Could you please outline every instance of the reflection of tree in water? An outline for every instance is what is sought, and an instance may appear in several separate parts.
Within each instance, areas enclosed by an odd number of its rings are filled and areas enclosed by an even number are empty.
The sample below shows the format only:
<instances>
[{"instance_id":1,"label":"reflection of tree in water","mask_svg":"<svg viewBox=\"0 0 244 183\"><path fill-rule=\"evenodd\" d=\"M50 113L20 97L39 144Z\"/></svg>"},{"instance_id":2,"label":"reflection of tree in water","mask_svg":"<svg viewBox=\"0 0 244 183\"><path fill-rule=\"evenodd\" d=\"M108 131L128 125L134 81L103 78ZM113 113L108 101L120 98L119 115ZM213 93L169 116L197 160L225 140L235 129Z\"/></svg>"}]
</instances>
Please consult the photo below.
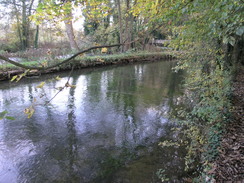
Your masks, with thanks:
<instances>
[{"instance_id":1,"label":"reflection of tree in water","mask_svg":"<svg viewBox=\"0 0 244 183\"><path fill-rule=\"evenodd\" d=\"M160 103L161 109L158 108L155 121L161 119L165 112L168 114L175 108L176 104L174 99L179 95L179 90L178 85L181 81L180 74L178 73L171 72L171 69L175 63L166 64L163 68L156 66L150 64L140 70L140 78L137 79L141 81L141 87L138 91L138 85L139 81L134 80L138 75L138 71L142 68L139 69L116 72L113 78L109 81L109 85L115 90L120 92L108 92L107 97L115 103L119 104L118 107L123 103L123 113L126 119L123 124L124 126L124 148L128 151L126 144L127 140L132 140L136 141L136 133L134 133L137 128L136 121L138 121L135 110L137 106L138 100L142 100L150 95L150 99L161 99L165 98L165 100L156 102L156 104ZM113 182L122 182L130 180L131 183L138 183L142 181L150 182L154 180L158 181L156 175L156 171L161 168L168 170L166 172L171 180L178 180L184 175L184 159L180 158L185 156L185 152L184 148L172 147L166 149L159 148L156 143L153 146L154 151L149 155L142 156L140 159L132 163L127 166L128 170L124 171L123 169L116 172L112 171L114 175L104 181ZM172 125L166 124L163 124L165 134L162 138L169 140L170 139L174 139L175 137L171 131ZM113 158L111 162L115 162L115 164L119 162L123 164L123 158L119 156ZM148 152L148 147L144 146L138 146L136 151L144 152ZM162 128L162 124L157 122L150 125L156 125L155 129ZM134 138L131 139L127 139L130 132ZM130 78L129 84L123 77ZM149 100L150 104L153 101ZM130 149L131 153L134 150ZM135 152L133 156L136 156ZM136 179L132 178L136 176ZM160 111L165 110L167 111Z\"/></svg>"},{"instance_id":2,"label":"reflection of tree in water","mask_svg":"<svg viewBox=\"0 0 244 183\"><path fill-rule=\"evenodd\" d=\"M136 120L136 110L135 112L137 102L137 98L135 94L137 90L136 75L135 67L133 66L128 67L128 66L124 68L118 68L115 70L117 71L112 73L113 77L109 78L108 83L107 94L107 98L112 102L118 112L122 106L122 110L124 118L123 124L122 135L123 142L121 144L126 145L131 144L131 141L134 141L135 144L137 140L135 132L137 128ZM133 136L130 138L131 134Z\"/></svg>"},{"instance_id":3,"label":"reflection of tree in water","mask_svg":"<svg viewBox=\"0 0 244 183\"><path fill-rule=\"evenodd\" d=\"M67 124L66 134L58 134L54 131L46 130L50 133L43 137L42 137L44 141L38 142L42 144L37 144L37 155L30 156L24 163L19 164L19 168L20 174L19 178L20 182L24 180L28 180L30 182L42 182L49 181L47 182L57 181L74 182L78 182L82 181L79 175L78 170L75 166L77 159L77 138L75 126L76 121L75 112L74 98L75 88L69 88L69 97L67 107L68 112L67 117L66 126ZM45 121L49 121L51 122L45 125L52 125L48 127L52 130L58 128L55 124L55 119L56 117L52 115L52 111L50 110L49 106L45 106L47 117ZM35 143L34 134L39 132L31 130L28 130L30 133L29 139L32 139ZM78 77L74 77L72 85L76 85Z\"/></svg>"},{"instance_id":4,"label":"reflection of tree in water","mask_svg":"<svg viewBox=\"0 0 244 183\"><path fill-rule=\"evenodd\" d=\"M176 110L176 104L177 106L176 102L178 102L174 99L180 94L176 93L180 91L180 88L179 88L182 83L183 79L182 78L183 74L182 71L180 71L177 73L172 71L169 77L168 85L167 89L168 87L168 95L167 95L169 99L169 106L171 106L170 111L169 111L172 115L176 115L177 111ZM172 68L174 65L176 64L172 65Z\"/></svg>"},{"instance_id":5,"label":"reflection of tree in water","mask_svg":"<svg viewBox=\"0 0 244 183\"><path fill-rule=\"evenodd\" d=\"M49 106L42 107L42 112L45 113L42 123L39 116L33 116L33 121L25 127L27 137L26 139L32 141L35 147L34 154L32 155L27 154L27 158L19 166L20 174L19 181L26 180L33 182L88 182L98 175L96 171L100 170L106 173L110 171L114 174L114 170L119 168L130 160L143 156L137 164L136 161L129 166L137 175L138 171L144 172L142 168L147 169L148 165L152 170L157 158L149 159L157 156L161 153L166 160L162 160L163 167L158 168L167 168L170 166L176 168L180 166L177 157L180 152L176 149L161 151L157 154L145 155L142 152L148 153L149 149L153 149L147 145L155 141L157 137L152 137L157 133L157 129L164 128L160 122L161 113L159 113L150 117L148 123L144 117L151 114L145 113L149 109L156 112L166 105L170 107L174 106L174 98L178 90L174 85L177 85L178 80L177 75L174 76L170 71L170 66L166 65L163 69L158 65L154 66L149 64L138 68L131 66L103 72L96 72L86 76L87 80L87 86L83 103L75 109L75 97L80 95L77 87L77 94L74 88L67 88L69 95L66 109L67 116L64 118L65 114L58 116L57 111ZM122 143L114 144L114 134L119 133L119 139ZM29 92L28 100L31 101L33 97L33 88L27 88ZM110 120L107 111L111 109L116 113ZM91 123L89 113L98 112ZM150 133L146 132L144 136L140 136L150 124ZM83 128L85 123L93 124L92 128ZM84 108L87 111L81 114L76 110ZM76 85L78 76L73 79L72 85ZM144 143L144 138L148 138L147 143ZM58 121L66 118L65 122ZM114 122L117 116L119 121ZM164 134L170 137L172 134ZM170 99L172 104L168 104ZM163 77L167 76L167 80ZM108 110L104 108L108 106ZM171 88L167 89L169 85ZM28 123L21 123L25 125ZM165 128L166 133L168 129ZM85 131L79 131L81 129Z\"/></svg>"},{"instance_id":6,"label":"reflection of tree in water","mask_svg":"<svg viewBox=\"0 0 244 183\"><path fill-rule=\"evenodd\" d=\"M88 94L90 97L90 101L95 102L99 102L99 101L101 97L101 91L102 77L102 73L105 73L103 72L95 72L93 73L89 75L88 74L86 78L87 80L87 88Z\"/></svg>"},{"instance_id":7,"label":"reflection of tree in water","mask_svg":"<svg viewBox=\"0 0 244 183\"><path fill-rule=\"evenodd\" d=\"M132 67L117 68L117 70L109 74L113 76L108 79L108 84L107 91L106 95L108 100L112 102L118 112L122 112L124 117L123 130L123 138L124 144L130 141L135 143L140 139L140 134L144 129L137 129L138 124L141 120L140 117L140 113L148 112L149 107L155 112L157 112L156 117L158 123L153 123L156 129L161 127L161 120L167 121L169 114L175 109L176 105L176 100L177 95L180 95L178 85L181 80L179 73L175 73L171 70L175 63L171 62L162 62L158 64L136 65ZM141 108L138 104L145 104ZM162 119L163 116L166 119ZM138 130L141 131L138 134ZM136 109L138 110L136 113Z\"/></svg>"},{"instance_id":8,"label":"reflection of tree in water","mask_svg":"<svg viewBox=\"0 0 244 183\"><path fill-rule=\"evenodd\" d=\"M182 73L176 73L171 69L177 64L174 62L161 62L161 63L157 65L153 64L148 64L144 69L144 71L141 79L140 96L140 100L141 100L145 103L149 103L150 105L161 106L162 110L161 114L165 116L165 114L169 115L171 113L175 113L176 103L176 98L181 95L180 89L180 85L182 81Z\"/></svg>"},{"instance_id":9,"label":"reflection of tree in water","mask_svg":"<svg viewBox=\"0 0 244 183\"><path fill-rule=\"evenodd\" d=\"M68 107L68 119L66 123L68 132L67 139L68 143L67 152L69 162L67 168L68 172L67 181L73 183L71 182L76 182L81 181L79 176L78 175L77 170L75 167L75 163L77 160L77 135L75 127L76 120L75 111L75 103L74 105L75 98L74 96L75 90L74 88L70 88L69 94ZM74 78L73 79L74 82L71 84L76 86L78 77L76 77Z\"/></svg>"},{"instance_id":10,"label":"reflection of tree in water","mask_svg":"<svg viewBox=\"0 0 244 183\"><path fill-rule=\"evenodd\" d=\"M126 182L134 183L149 182L162 182L157 178L156 172L160 169L164 169L168 179L173 182L180 182L178 181L187 175L184 171L184 159L186 152L184 148L180 147L170 147L162 148L158 146L158 143L151 143L150 145L144 146L137 146L136 151L132 151L128 152L128 149L124 148L121 149L121 154L116 157L109 157L103 166L107 167L109 169L104 173L107 173L107 177L102 177L104 178L97 182L101 183ZM172 124L166 124L164 125L166 133L161 138L161 140L171 140L175 139L175 134L171 132ZM112 171L111 167L115 168ZM126 165L126 168L122 168Z\"/></svg>"},{"instance_id":11,"label":"reflection of tree in water","mask_svg":"<svg viewBox=\"0 0 244 183\"><path fill-rule=\"evenodd\" d=\"M124 112L125 120L123 124L124 126L124 142L126 143L128 141L133 140L135 144L137 140L136 138L136 134L135 132L137 128L136 119L136 110L135 112L136 97L135 97L132 95L123 95L124 101ZM130 132L132 133L132 139L127 139L127 137ZM128 142L129 145L132 142Z\"/></svg>"}]
</instances>

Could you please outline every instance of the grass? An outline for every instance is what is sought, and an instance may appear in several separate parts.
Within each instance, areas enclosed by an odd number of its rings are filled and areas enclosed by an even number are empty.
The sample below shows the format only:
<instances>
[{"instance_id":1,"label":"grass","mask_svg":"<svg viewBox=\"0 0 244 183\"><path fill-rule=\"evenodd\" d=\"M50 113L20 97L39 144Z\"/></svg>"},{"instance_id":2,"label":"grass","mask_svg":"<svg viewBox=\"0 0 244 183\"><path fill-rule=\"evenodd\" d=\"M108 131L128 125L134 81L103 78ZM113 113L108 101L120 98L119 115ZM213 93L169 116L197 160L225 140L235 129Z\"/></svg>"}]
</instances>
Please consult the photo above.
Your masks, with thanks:
<instances>
[{"instance_id":1,"label":"grass","mask_svg":"<svg viewBox=\"0 0 244 183\"><path fill-rule=\"evenodd\" d=\"M84 55L80 56L78 56L75 58L75 62L79 61L88 62L98 62L96 61L104 62L113 61L115 62L123 59L138 58L138 60L141 59L147 58L153 56L163 56L172 55L172 53L168 52L150 52L152 53L146 52L128 52L130 53L125 53L108 55L88 56ZM29 66L39 66L43 64L53 65L65 59L54 60L48 59L43 59L42 57L42 60L30 61L24 61L20 63ZM2 63L1 65L0 63L0 71L7 71L17 69L19 69L20 68L16 66L11 64L6 63Z\"/></svg>"},{"instance_id":2,"label":"grass","mask_svg":"<svg viewBox=\"0 0 244 183\"><path fill-rule=\"evenodd\" d=\"M105 55L91 56L86 56L80 57L78 56L79 59L83 61L97 61L99 59L103 59L104 61L117 60L131 58L142 57L140 58L151 56L156 56L160 55L164 56L165 55L169 55L169 53L163 52L154 52L150 53L146 52L137 52L135 53L125 53L109 55Z\"/></svg>"},{"instance_id":3,"label":"grass","mask_svg":"<svg viewBox=\"0 0 244 183\"><path fill-rule=\"evenodd\" d=\"M2 63L0 66L0 71L5 71L12 70L20 68L12 64L7 63L6 65L6 63ZM20 63L27 66L33 66L40 65L41 62L37 61L24 61Z\"/></svg>"}]
</instances>

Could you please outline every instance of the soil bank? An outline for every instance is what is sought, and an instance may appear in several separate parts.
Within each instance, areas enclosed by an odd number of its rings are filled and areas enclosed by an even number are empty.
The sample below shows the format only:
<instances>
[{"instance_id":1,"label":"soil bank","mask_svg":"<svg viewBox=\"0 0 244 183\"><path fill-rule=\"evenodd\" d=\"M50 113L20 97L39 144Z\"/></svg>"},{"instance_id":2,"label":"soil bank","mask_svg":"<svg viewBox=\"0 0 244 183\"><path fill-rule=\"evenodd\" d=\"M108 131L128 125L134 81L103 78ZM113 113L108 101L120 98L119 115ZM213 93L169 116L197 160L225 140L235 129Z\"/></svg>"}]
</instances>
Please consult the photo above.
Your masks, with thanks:
<instances>
[{"instance_id":1,"label":"soil bank","mask_svg":"<svg viewBox=\"0 0 244 183\"><path fill-rule=\"evenodd\" d=\"M58 67L46 70L32 70L28 72L26 76L28 77L35 76L39 76L43 74L53 73L63 71L69 70L73 68L74 69L79 69L93 67L97 67L118 64L116 65L128 64L138 62L150 62L162 60L168 61L177 58L169 54L160 53L158 54L153 54L155 55L149 54L142 55L128 56L123 56L118 58L102 57L96 57L88 60L82 59L75 59L68 63L69 64L64 64ZM0 70L0 81L7 80L11 78L15 75L22 74L25 70L21 68L11 68L13 69Z\"/></svg>"}]
</instances>

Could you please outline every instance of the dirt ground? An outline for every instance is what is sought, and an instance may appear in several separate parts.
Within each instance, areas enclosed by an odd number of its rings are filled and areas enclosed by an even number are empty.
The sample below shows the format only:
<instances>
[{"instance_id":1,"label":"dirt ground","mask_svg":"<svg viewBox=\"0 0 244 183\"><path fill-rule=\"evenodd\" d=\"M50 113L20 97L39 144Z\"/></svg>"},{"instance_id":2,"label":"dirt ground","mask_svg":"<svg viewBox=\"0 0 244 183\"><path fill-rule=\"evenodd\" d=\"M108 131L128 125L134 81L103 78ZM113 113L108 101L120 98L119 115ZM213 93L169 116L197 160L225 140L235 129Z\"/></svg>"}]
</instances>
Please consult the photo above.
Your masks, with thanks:
<instances>
[{"instance_id":1,"label":"dirt ground","mask_svg":"<svg viewBox=\"0 0 244 183\"><path fill-rule=\"evenodd\" d=\"M216 177L216 182L219 183L225 182L228 183L244 183L244 66L242 66L237 73L233 82L233 96L232 100L233 104L232 118L230 123L227 126L227 130L222 139L219 157L218 158L215 163L215 169L214 173Z\"/></svg>"}]
</instances>

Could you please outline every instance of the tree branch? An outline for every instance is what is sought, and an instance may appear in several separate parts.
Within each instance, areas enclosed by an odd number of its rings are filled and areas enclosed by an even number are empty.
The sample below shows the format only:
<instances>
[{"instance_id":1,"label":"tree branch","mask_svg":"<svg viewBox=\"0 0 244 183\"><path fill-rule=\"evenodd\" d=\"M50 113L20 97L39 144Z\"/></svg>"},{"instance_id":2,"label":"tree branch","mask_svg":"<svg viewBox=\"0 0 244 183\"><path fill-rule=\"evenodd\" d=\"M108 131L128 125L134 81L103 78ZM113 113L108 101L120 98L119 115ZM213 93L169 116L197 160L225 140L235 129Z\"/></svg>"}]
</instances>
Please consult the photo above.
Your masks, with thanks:
<instances>
[{"instance_id":1,"label":"tree branch","mask_svg":"<svg viewBox=\"0 0 244 183\"><path fill-rule=\"evenodd\" d=\"M81 54L85 53L92 50L100 48L107 48L119 46L124 45L125 43L121 44L107 45L97 46L91 47L87 49L81 51L66 59L59 63L46 67L33 67L24 65L14 61L2 55L0 55L0 59L4 60L4 61L12 64L21 68L27 69L44 70L50 69L67 63L73 60L73 59ZM130 44L131 43L126 43L126 44Z\"/></svg>"}]
</instances>

